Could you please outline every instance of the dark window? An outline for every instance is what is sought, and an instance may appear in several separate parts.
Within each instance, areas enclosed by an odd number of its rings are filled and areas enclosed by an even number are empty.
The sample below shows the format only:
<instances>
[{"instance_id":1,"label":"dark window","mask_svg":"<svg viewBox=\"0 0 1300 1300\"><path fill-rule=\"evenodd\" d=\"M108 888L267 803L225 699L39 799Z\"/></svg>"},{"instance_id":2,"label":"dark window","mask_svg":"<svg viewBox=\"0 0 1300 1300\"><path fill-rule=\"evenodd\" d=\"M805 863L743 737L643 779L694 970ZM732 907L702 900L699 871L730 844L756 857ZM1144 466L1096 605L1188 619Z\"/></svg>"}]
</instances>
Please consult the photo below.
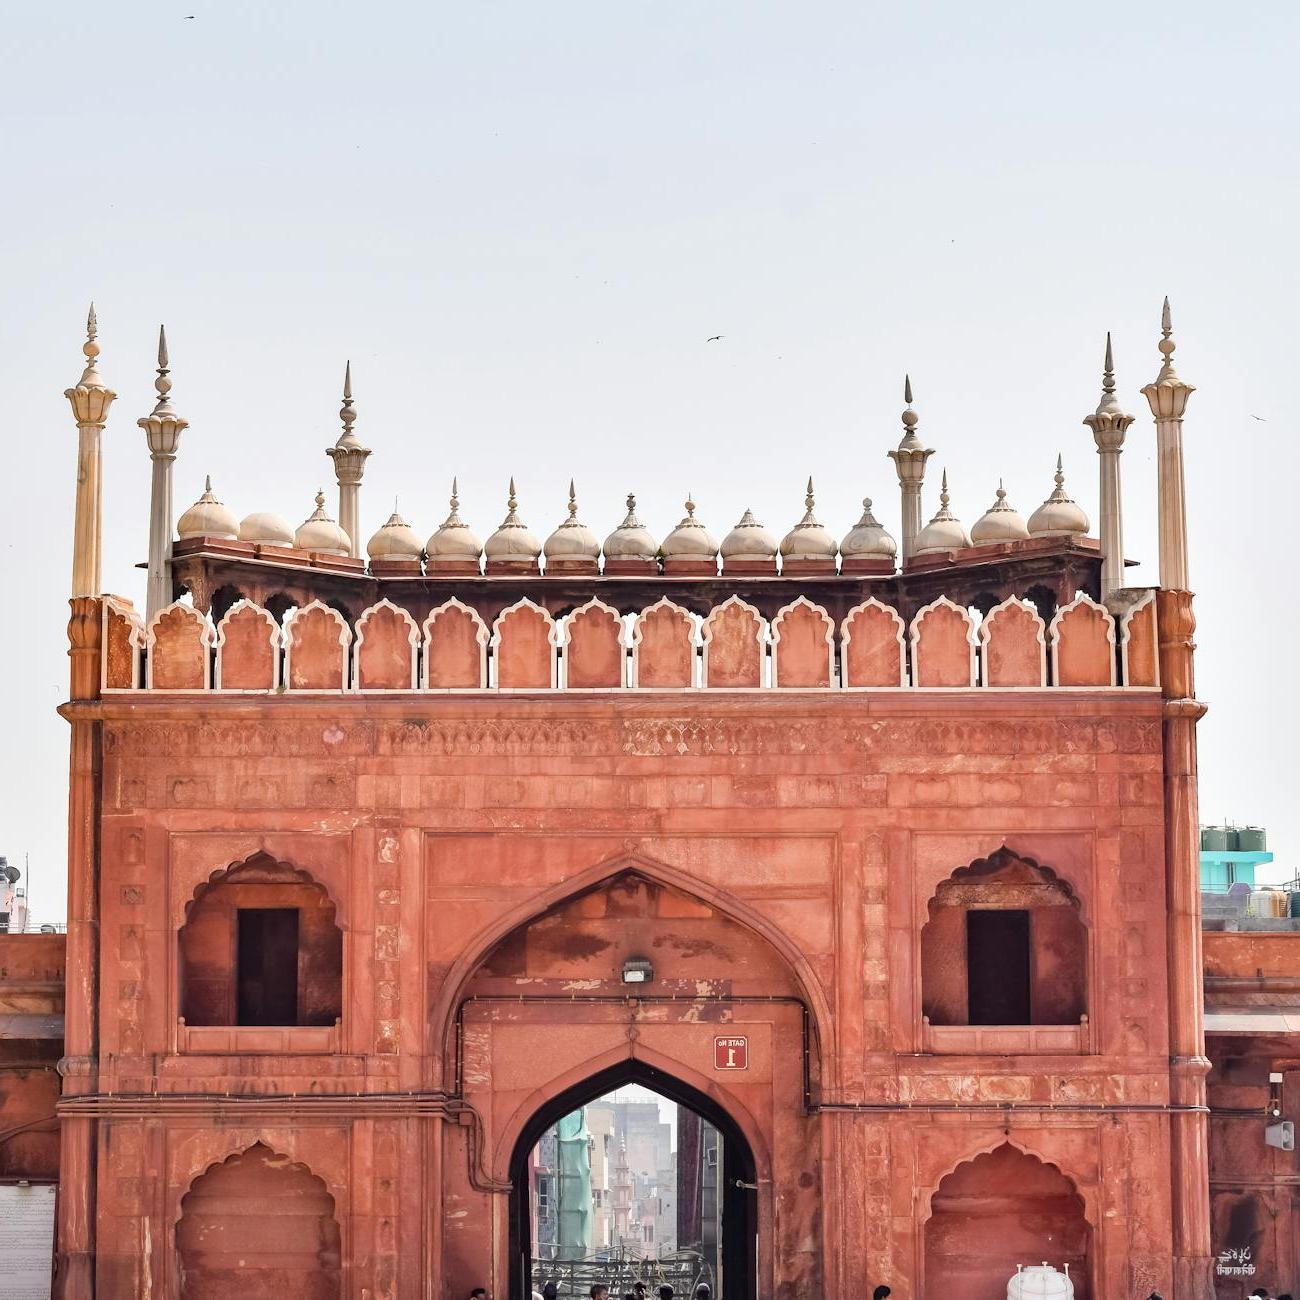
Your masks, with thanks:
<instances>
[{"instance_id":1,"label":"dark window","mask_svg":"<svg viewBox=\"0 0 1300 1300\"><path fill-rule=\"evenodd\" d=\"M1026 1025L1031 1024L1029 911L1021 909L976 909L967 912L967 964L969 1007L969 1023L973 1025Z\"/></svg>"},{"instance_id":2,"label":"dark window","mask_svg":"<svg viewBox=\"0 0 1300 1300\"><path fill-rule=\"evenodd\" d=\"M298 1020L298 964L299 910L290 908L238 908L237 916L237 1024L247 1026L294 1026Z\"/></svg>"}]
</instances>

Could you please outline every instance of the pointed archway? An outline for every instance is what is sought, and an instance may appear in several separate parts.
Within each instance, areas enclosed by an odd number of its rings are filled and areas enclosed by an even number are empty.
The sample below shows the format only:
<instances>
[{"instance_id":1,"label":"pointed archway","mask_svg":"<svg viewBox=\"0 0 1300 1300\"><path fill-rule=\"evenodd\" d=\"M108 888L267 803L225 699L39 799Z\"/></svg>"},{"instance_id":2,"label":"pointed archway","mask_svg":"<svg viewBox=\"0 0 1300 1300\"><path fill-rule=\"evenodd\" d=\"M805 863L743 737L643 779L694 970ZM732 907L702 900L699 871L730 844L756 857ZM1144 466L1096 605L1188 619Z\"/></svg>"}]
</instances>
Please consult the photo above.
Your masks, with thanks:
<instances>
[{"instance_id":1,"label":"pointed archway","mask_svg":"<svg viewBox=\"0 0 1300 1300\"><path fill-rule=\"evenodd\" d=\"M694 1112L718 1130L723 1142L718 1182L721 1195L721 1269L727 1300L757 1300L758 1178L754 1154L740 1125L716 1099L669 1073L636 1059L628 1059L601 1071L555 1095L532 1115L517 1138L510 1162L510 1297L527 1300L531 1293L531 1267L534 1249L531 1234L529 1155L545 1131L571 1112L626 1084L638 1084Z\"/></svg>"}]
</instances>

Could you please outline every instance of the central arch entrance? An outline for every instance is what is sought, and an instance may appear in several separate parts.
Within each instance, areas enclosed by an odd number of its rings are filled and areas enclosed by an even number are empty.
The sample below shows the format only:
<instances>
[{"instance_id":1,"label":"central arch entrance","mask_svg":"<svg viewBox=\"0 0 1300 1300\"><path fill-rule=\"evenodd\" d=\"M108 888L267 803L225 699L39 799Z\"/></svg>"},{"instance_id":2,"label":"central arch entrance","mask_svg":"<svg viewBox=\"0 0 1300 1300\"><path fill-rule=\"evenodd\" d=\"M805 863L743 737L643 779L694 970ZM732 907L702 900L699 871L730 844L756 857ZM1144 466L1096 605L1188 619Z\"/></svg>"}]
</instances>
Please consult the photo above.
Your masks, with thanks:
<instances>
[{"instance_id":1,"label":"central arch entrance","mask_svg":"<svg viewBox=\"0 0 1300 1300\"><path fill-rule=\"evenodd\" d=\"M537 1207L532 1201L536 1191L529 1160L544 1134L566 1116L624 1086L634 1083L692 1112L718 1132L717 1187L720 1240L717 1253L719 1277L710 1279L715 1297L724 1294L728 1300L757 1300L758 1219L756 1166L752 1150L740 1127L714 1099L683 1081L640 1060L628 1059L600 1072L558 1094L537 1110L521 1131L510 1159L510 1295L513 1300L529 1300L536 1283L534 1268L539 1246L533 1239ZM576 1294L587 1295L585 1286Z\"/></svg>"}]
</instances>

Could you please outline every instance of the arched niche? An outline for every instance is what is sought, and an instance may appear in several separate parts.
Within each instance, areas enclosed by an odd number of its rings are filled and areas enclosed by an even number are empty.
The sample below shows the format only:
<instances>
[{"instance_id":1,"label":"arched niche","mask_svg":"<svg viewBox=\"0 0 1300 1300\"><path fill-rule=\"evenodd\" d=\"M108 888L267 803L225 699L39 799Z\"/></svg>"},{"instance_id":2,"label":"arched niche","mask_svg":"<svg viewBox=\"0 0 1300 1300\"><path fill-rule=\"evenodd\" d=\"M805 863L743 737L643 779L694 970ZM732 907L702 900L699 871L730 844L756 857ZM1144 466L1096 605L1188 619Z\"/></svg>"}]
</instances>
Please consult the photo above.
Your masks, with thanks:
<instances>
[{"instance_id":1,"label":"arched niche","mask_svg":"<svg viewBox=\"0 0 1300 1300\"><path fill-rule=\"evenodd\" d=\"M974 687L976 675L976 655L971 614L944 595L917 611L911 625L913 685L918 687L955 688Z\"/></svg>"},{"instance_id":2,"label":"arched niche","mask_svg":"<svg viewBox=\"0 0 1300 1300\"><path fill-rule=\"evenodd\" d=\"M633 683L639 690L690 689L695 685L697 634L696 619L691 613L664 597L641 612L635 622L631 639Z\"/></svg>"},{"instance_id":3,"label":"arched niche","mask_svg":"<svg viewBox=\"0 0 1300 1300\"><path fill-rule=\"evenodd\" d=\"M764 683L765 622L758 610L737 596L733 596L719 606L715 607L704 621L702 632L704 686L711 688L761 688Z\"/></svg>"},{"instance_id":4,"label":"arched niche","mask_svg":"<svg viewBox=\"0 0 1300 1300\"><path fill-rule=\"evenodd\" d=\"M259 1142L204 1171L183 1198L176 1233L180 1300L229 1300L231 1296L275 1297L279 1300L337 1300L341 1295L341 1236L333 1198L324 1182L307 1168Z\"/></svg>"},{"instance_id":5,"label":"arched niche","mask_svg":"<svg viewBox=\"0 0 1300 1300\"><path fill-rule=\"evenodd\" d=\"M895 610L872 596L849 611L843 620L841 627L842 660L844 685L848 688L894 688L907 686L907 677L904 622Z\"/></svg>"},{"instance_id":6,"label":"arched niche","mask_svg":"<svg viewBox=\"0 0 1300 1300\"><path fill-rule=\"evenodd\" d=\"M834 681L834 624L826 610L801 596L779 611L772 623L773 663L773 685L778 688L829 689Z\"/></svg>"},{"instance_id":7,"label":"arched niche","mask_svg":"<svg viewBox=\"0 0 1300 1300\"><path fill-rule=\"evenodd\" d=\"M209 684L209 652L214 637L209 619L191 606L178 601L159 609L148 625L146 639L147 663L147 684L149 689L169 691L187 691L206 690Z\"/></svg>"},{"instance_id":8,"label":"arched niche","mask_svg":"<svg viewBox=\"0 0 1300 1300\"><path fill-rule=\"evenodd\" d=\"M569 614L564 623L565 685L574 690L618 689L623 687L625 652L622 621L617 611L595 597Z\"/></svg>"},{"instance_id":9,"label":"arched niche","mask_svg":"<svg viewBox=\"0 0 1300 1300\"><path fill-rule=\"evenodd\" d=\"M284 632L286 684L290 690L342 691L347 687L348 648L352 639L351 630L342 613L318 600L314 600L287 616Z\"/></svg>"},{"instance_id":10,"label":"arched niche","mask_svg":"<svg viewBox=\"0 0 1300 1300\"><path fill-rule=\"evenodd\" d=\"M746 902L698 876L644 854L628 852L593 865L534 894L481 929L448 968L430 1014L431 1052L442 1056L442 1076L453 1087L455 1047L465 1001L479 991L477 982L502 979L513 988L519 953L548 962L546 944L530 949L526 935L537 925L541 935L562 933L566 914L580 924L588 911L598 911L603 919L596 929L610 927L608 898L632 881L641 881L669 911L682 911L681 919L665 915L663 921L715 918L716 923L747 934L745 951L764 952L776 976L766 985L765 993L791 994L808 1010L807 1040L812 1071L831 1031L830 1007L810 961L782 929ZM634 930L620 928L614 948L603 938L590 954L575 951L562 959L584 967L599 963L603 979L624 999L627 989L614 958L630 945ZM704 970L698 963L717 962L717 951L656 968L670 986L696 992L694 978ZM720 966L732 987L756 968L728 960ZM643 916L635 937L650 923Z\"/></svg>"},{"instance_id":11,"label":"arched niche","mask_svg":"<svg viewBox=\"0 0 1300 1300\"><path fill-rule=\"evenodd\" d=\"M306 873L259 853L218 873L196 889L178 934L179 1005L181 1019L190 1026L333 1026L342 1016L343 945L334 902L322 885Z\"/></svg>"},{"instance_id":12,"label":"arched niche","mask_svg":"<svg viewBox=\"0 0 1300 1300\"><path fill-rule=\"evenodd\" d=\"M1004 847L987 857L958 869L940 884L928 903L928 919L921 931L922 1010L929 1026L1081 1026L1087 1014L1087 932L1076 895L1068 883L1051 870Z\"/></svg>"},{"instance_id":13,"label":"arched niche","mask_svg":"<svg viewBox=\"0 0 1300 1300\"><path fill-rule=\"evenodd\" d=\"M1116 640L1114 619L1108 610L1081 591L1071 602L1058 610L1049 625L1054 684L1058 686L1114 686L1116 681Z\"/></svg>"},{"instance_id":14,"label":"arched niche","mask_svg":"<svg viewBox=\"0 0 1300 1300\"><path fill-rule=\"evenodd\" d=\"M353 653L355 666L354 679L356 689L361 691L388 690L412 691L418 685L418 649L421 632L408 612L384 598L364 611L357 622Z\"/></svg>"},{"instance_id":15,"label":"arched niche","mask_svg":"<svg viewBox=\"0 0 1300 1300\"><path fill-rule=\"evenodd\" d=\"M280 630L269 611L247 600L239 599L229 606L217 625L216 646L215 686L217 690L269 692L278 688L280 677Z\"/></svg>"},{"instance_id":16,"label":"arched niche","mask_svg":"<svg viewBox=\"0 0 1300 1300\"><path fill-rule=\"evenodd\" d=\"M982 681L984 686L994 688L1017 687L1041 687L1046 685L1047 664L1045 626L1037 611L1030 602L1012 596L986 611L979 629L979 639L982 649Z\"/></svg>"},{"instance_id":17,"label":"arched niche","mask_svg":"<svg viewBox=\"0 0 1300 1300\"><path fill-rule=\"evenodd\" d=\"M552 689L557 685L556 627L552 617L545 609L523 596L498 616L493 625L492 650L495 662L495 686L503 690L525 690Z\"/></svg>"},{"instance_id":18,"label":"arched niche","mask_svg":"<svg viewBox=\"0 0 1300 1300\"><path fill-rule=\"evenodd\" d=\"M424 644L424 689L439 691L479 689L487 687L487 648L490 636L489 630L477 611L453 597L430 611L423 624Z\"/></svg>"},{"instance_id":19,"label":"arched niche","mask_svg":"<svg viewBox=\"0 0 1300 1300\"><path fill-rule=\"evenodd\" d=\"M145 643L145 631L143 623L130 601L107 594L103 599L103 657L101 685L104 690L127 690L138 689L140 685L142 660Z\"/></svg>"},{"instance_id":20,"label":"arched niche","mask_svg":"<svg viewBox=\"0 0 1300 1300\"><path fill-rule=\"evenodd\" d=\"M1007 1141L962 1162L940 1181L930 1200L930 1215L924 1226L924 1295L961 1297L965 1300L1002 1300L1016 1264L1046 1261L1061 1271L1068 1264L1077 1300L1091 1300L1092 1233L1084 1201L1073 1181L1056 1166Z\"/></svg>"}]
</instances>

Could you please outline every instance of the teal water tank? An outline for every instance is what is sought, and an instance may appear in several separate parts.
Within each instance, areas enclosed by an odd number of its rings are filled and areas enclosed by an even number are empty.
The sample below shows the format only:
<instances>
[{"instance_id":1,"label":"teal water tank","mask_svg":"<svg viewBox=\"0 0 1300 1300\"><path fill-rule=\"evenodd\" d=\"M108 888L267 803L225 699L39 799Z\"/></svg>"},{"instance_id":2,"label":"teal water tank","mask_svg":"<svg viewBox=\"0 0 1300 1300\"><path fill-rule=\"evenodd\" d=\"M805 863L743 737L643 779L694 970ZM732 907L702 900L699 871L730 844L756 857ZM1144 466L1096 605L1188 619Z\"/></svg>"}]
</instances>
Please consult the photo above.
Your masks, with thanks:
<instances>
[{"instance_id":1,"label":"teal water tank","mask_svg":"<svg viewBox=\"0 0 1300 1300\"><path fill-rule=\"evenodd\" d=\"M1289 897L1289 915L1293 918L1300 918L1300 891L1291 891Z\"/></svg>"},{"instance_id":2,"label":"teal water tank","mask_svg":"<svg viewBox=\"0 0 1300 1300\"><path fill-rule=\"evenodd\" d=\"M1266 832L1263 828L1255 827L1243 827L1236 832L1238 850L1245 852L1267 852L1267 841Z\"/></svg>"}]
</instances>

